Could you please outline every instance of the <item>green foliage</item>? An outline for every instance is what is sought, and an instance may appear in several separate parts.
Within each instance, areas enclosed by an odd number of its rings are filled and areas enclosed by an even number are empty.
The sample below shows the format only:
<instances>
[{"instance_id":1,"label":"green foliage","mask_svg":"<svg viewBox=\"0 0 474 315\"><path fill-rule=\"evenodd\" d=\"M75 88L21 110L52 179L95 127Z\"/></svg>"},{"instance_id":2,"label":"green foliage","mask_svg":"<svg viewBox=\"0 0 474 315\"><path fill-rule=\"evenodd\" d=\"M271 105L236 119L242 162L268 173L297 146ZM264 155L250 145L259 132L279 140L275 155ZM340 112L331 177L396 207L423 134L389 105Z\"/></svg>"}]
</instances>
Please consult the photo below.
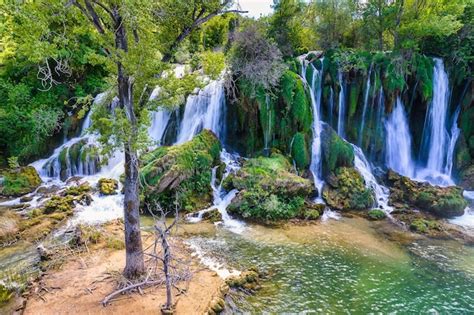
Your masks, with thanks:
<instances>
[{"instance_id":1,"label":"green foliage","mask_svg":"<svg viewBox=\"0 0 474 315\"><path fill-rule=\"evenodd\" d=\"M18 157L14 156L10 156L12 157L9 157L7 161L8 163L8 167L11 169L16 169L20 167L18 160Z\"/></svg>"},{"instance_id":2,"label":"green foliage","mask_svg":"<svg viewBox=\"0 0 474 315\"><path fill-rule=\"evenodd\" d=\"M202 68L205 74L211 77L211 79L217 79L224 69L225 65L225 55L221 52L205 52L201 54L201 60Z\"/></svg>"},{"instance_id":3,"label":"green foliage","mask_svg":"<svg viewBox=\"0 0 474 315\"><path fill-rule=\"evenodd\" d=\"M437 222L433 220L420 219L416 219L412 221L410 225L410 229L416 232L425 234L430 232L431 230L435 230L439 231L442 229L441 225Z\"/></svg>"}]
</instances>

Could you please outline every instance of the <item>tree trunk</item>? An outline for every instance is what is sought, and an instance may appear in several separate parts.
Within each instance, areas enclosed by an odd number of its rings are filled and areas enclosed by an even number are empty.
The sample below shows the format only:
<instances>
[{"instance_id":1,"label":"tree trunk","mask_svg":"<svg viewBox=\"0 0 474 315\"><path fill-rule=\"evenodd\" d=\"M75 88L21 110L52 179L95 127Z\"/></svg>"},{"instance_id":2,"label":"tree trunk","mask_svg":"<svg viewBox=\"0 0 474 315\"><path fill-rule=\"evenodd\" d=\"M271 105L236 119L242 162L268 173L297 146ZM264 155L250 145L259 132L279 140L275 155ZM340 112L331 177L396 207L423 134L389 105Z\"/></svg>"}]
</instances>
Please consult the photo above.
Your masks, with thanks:
<instances>
[{"instance_id":1,"label":"tree trunk","mask_svg":"<svg viewBox=\"0 0 474 315\"><path fill-rule=\"evenodd\" d=\"M166 291L166 302L163 309L170 310L172 309L172 293L171 280L169 272L170 256L170 248L169 243L168 243L166 234L162 234L162 246L164 254L163 255L163 270L165 275Z\"/></svg>"},{"instance_id":2,"label":"tree trunk","mask_svg":"<svg viewBox=\"0 0 474 315\"><path fill-rule=\"evenodd\" d=\"M117 76L119 104L124 111L131 126L131 133L124 145L125 163L124 204L125 245L126 251L126 265L123 273L126 278L131 279L137 278L145 272L143 252L140 227L139 214L139 177L138 172L139 168L138 157L134 144L136 140L138 131L137 124L133 103L133 79L125 74L122 63L117 61L118 78ZM128 49L126 33L122 19L116 8L114 11L116 21L115 44L117 48L127 53Z\"/></svg>"}]
</instances>

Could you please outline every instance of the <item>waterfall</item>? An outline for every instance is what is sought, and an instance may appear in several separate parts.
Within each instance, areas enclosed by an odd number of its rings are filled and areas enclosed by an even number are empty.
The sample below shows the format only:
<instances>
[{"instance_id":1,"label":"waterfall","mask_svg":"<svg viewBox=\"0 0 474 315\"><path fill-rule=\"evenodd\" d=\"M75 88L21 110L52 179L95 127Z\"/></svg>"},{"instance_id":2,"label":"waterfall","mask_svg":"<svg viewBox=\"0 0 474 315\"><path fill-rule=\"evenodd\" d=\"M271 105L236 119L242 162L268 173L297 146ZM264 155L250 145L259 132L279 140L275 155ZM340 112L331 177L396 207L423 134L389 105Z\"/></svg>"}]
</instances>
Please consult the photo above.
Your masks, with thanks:
<instances>
[{"instance_id":1,"label":"waterfall","mask_svg":"<svg viewBox=\"0 0 474 315\"><path fill-rule=\"evenodd\" d=\"M386 164L388 167L405 176L414 177L414 164L412 160L411 143L411 136L403 104L399 96L396 100L396 105L390 117L385 121L386 137Z\"/></svg>"},{"instance_id":2,"label":"waterfall","mask_svg":"<svg viewBox=\"0 0 474 315\"><path fill-rule=\"evenodd\" d=\"M311 64L313 72L312 81L310 85L306 81L306 76L307 66L303 60L302 62L302 72L301 77L309 87L313 114L312 133L313 131L312 151L310 169L314 179L315 186L318 191L319 196L320 196L324 182L321 177L321 125L320 116L321 94L323 72L323 68L319 71ZM323 65L323 59L321 59L321 68Z\"/></svg>"},{"instance_id":3,"label":"waterfall","mask_svg":"<svg viewBox=\"0 0 474 315\"><path fill-rule=\"evenodd\" d=\"M364 100L362 116L360 128L358 138L358 143L360 147L362 145L363 137L363 131L364 131L366 115L368 102L370 89L371 87L371 81L372 63L371 65L368 73L366 86L364 94Z\"/></svg>"},{"instance_id":4,"label":"waterfall","mask_svg":"<svg viewBox=\"0 0 474 315\"><path fill-rule=\"evenodd\" d=\"M341 70L338 70L338 80L340 87L339 97L338 104L338 120L337 131L338 135L342 138L345 138L345 128L344 124L345 116L345 89L343 79L343 75Z\"/></svg>"},{"instance_id":5,"label":"waterfall","mask_svg":"<svg viewBox=\"0 0 474 315\"><path fill-rule=\"evenodd\" d=\"M387 213L389 213L394 209L388 205L389 197L390 192L389 189L379 184L373 174L370 164L367 160L362 150L358 147L352 144L353 149L354 147L355 159L355 168L357 169L364 179L367 187L372 189L374 191L376 198L377 207L383 210Z\"/></svg>"},{"instance_id":6,"label":"waterfall","mask_svg":"<svg viewBox=\"0 0 474 315\"><path fill-rule=\"evenodd\" d=\"M169 122L171 115L170 111L161 107L152 113L151 121L151 125L148 130L149 136L155 141L157 145L161 145L162 140ZM156 87L152 92L150 96L149 100L152 101L156 99L160 92L160 87Z\"/></svg>"},{"instance_id":7,"label":"waterfall","mask_svg":"<svg viewBox=\"0 0 474 315\"><path fill-rule=\"evenodd\" d=\"M221 160L225 163L226 167L222 178L219 185L216 185L216 175L218 166L214 167L212 170L211 186L213 191L213 205L206 209L200 211L187 217L188 221L193 222L197 222L201 221L204 214L213 210L218 210L222 218L222 225L231 231L238 234L242 233L245 228L245 224L238 220L232 218L227 212L227 208L238 192L236 189L227 192L223 189L222 184L225 178L241 169L237 159L241 158L236 154L232 154L223 149L220 155Z\"/></svg>"},{"instance_id":8,"label":"waterfall","mask_svg":"<svg viewBox=\"0 0 474 315\"><path fill-rule=\"evenodd\" d=\"M447 117L449 98L449 82L447 73L444 69L444 65L442 59L434 58L435 64L433 71L433 98L429 106L425 121L425 125L423 129L422 152L427 154L426 167L423 171L423 177L427 178L431 177L431 181L437 182L436 176L441 175L445 175L446 159L449 142L449 133L447 129Z\"/></svg>"},{"instance_id":9,"label":"waterfall","mask_svg":"<svg viewBox=\"0 0 474 315\"><path fill-rule=\"evenodd\" d=\"M190 140L203 129L208 129L212 131L222 140L225 132L224 128L225 108L225 96L223 84L223 81L213 81L196 95L192 95L188 97L183 118L181 122L176 144L180 144Z\"/></svg>"},{"instance_id":10,"label":"waterfall","mask_svg":"<svg viewBox=\"0 0 474 315\"><path fill-rule=\"evenodd\" d=\"M447 154L447 161L446 166L444 170L444 173L451 177L453 165L454 154L455 148L458 138L460 134L460 129L457 124L457 121L460 113L461 107L462 106L458 106L453 116L453 118L451 124L451 129Z\"/></svg>"}]
</instances>

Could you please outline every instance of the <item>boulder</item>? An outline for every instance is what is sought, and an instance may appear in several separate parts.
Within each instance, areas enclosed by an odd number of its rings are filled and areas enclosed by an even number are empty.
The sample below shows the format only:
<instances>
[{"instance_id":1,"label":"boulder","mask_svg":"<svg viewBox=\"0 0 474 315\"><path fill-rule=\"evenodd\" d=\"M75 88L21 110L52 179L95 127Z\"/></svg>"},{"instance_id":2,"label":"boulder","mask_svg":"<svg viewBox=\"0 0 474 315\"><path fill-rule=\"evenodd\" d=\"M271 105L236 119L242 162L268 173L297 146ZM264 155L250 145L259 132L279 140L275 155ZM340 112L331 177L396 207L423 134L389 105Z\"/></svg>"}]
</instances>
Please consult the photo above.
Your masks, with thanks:
<instances>
[{"instance_id":1,"label":"boulder","mask_svg":"<svg viewBox=\"0 0 474 315\"><path fill-rule=\"evenodd\" d=\"M387 216L385 212L383 210L379 209L373 209L368 211L367 216L370 220L381 220L386 218Z\"/></svg>"},{"instance_id":2,"label":"boulder","mask_svg":"<svg viewBox=\"0 0 474 315\"><path fill-rule=\"evenodd\" d=\"M20 196L29 193L33 192L42 182L35 168L31 166L27 166L16 169L11 169L2 171L0 175L2 176L3 180L0 186L0 196Z\"/></svg>"},{"instance_id":3,"label":"boulder","mask_svg":"<svg viewBox=\"0 0 474 315\"><path fill-rule=\"evenodd\" d=\"M141 163L140 178L145 202L152 205L157 201L167 210L173 211L175 198L177 198L182 210L190 212L205 208L210 205L212 198L212 190L210 184L211 180L212 168L220 164L220 155L221 147L220 142L216 136L209 130L203 130L199 135L195 136L192 140L182 144L168 147L160 147L153 151L148 153L142 157Z\"/></svg>"},{"instance_id":4,"label":"boulder","mask_svg":"<svg viewBox=\"0 0 474 315\"><path fill-rule=\"evenodd\" d=\"M390 201L392 205L402 205L428 212L438 217L449 218L462 215L467 205L467 201L463 197L463 189L456 186L443 187L433 186L427 183L414 181L407 177L400 175L390 169L387 175L390 186Z\"/></svg>"},{"instance_id":5,"label":"boulder","mask_svg":"<svg viewBox=\"0 0 474 315\"><path fill-rule=\"evenodd\" d=\"M362 210L371 208L373 206L375 199L373 191L370 189L366 188L364 180L360 173L354 167L338 167L335 172L330 174L327 179L327 184L324 186L322 196L330 208L344 211L351 210Z\"/></svg>"},{"instance_id":6,"label":"boulder","mask_svg":"<svg viewBox=\"0 0 474 315\"><path fill-rule=\"evenodd\" d=\"M118 181L114 179L106 178L100 178L98 182L97 187L101 195L113 195L117 194L118 186Z\"/></svg>"},{"instance_id":7,"label":"boulder","mask_svg":"<svg viewBox=\"0 0 474 315\"><path fill-rule=\"evenodd\" d=\"M233 200L228 210L245 218L259 220L283 220L298 217L304 209L304 201L313 194L314 187L311 181L301 177L291 172L291 165L287 159L281 154L274 153L269 157L260 157L246 160L240 170L234 174L229 175L223 182L224 187L228 190L235 189L239 190L237 197Z\"/></svg>"}]
</instances>

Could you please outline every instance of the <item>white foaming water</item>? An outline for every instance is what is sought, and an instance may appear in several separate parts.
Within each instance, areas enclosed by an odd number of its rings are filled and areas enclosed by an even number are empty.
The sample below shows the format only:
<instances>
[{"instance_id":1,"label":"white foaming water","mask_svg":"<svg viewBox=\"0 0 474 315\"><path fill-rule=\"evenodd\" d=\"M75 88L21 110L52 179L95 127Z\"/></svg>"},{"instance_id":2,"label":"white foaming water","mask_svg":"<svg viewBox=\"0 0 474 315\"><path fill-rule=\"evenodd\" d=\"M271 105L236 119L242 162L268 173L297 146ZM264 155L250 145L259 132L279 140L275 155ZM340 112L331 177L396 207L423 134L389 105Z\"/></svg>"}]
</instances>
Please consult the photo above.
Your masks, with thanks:
<instances>
[{"instance_id":1,"label":"white foaming water","mask_svg":"<svg viewBox=\"0 0 474 315\"><path fill-rule=\"evenodd\" d=\"M242 272L235 270L230 270L226 268L224 263L219 262L215 259L211 257L207 256L205 252L199 244L199 242L195 239L185 240L186 244L187 243L194 253L194 256L198 257L200 261L203 265L207 267L211 270L217 273L219 277L223 279L227 278L231 276L238 276Z\"/></svg>"},{"instance_id":2,"label":"white foaming water","mask_svg":"<svg viewBox=\"0 0 474 315\"><path fill-rule=\"evenodd\" d=\"M411 136L403 104L399 96L397 98L395 107L389 118L385 121L386 137L386 165L395 171L405 176L414 177L414 164L412 159L411 140Z\"/></svg>"},{"instance_id":3,"label":"white foaming water","mask_svg":"<svg viewBox=\"0 0 474 315\"><path fill-rule=\"evenodd\" d=\"M389 189L379 184L378 183L372 172L370 164L367 160L365 156L360 148L352 144L354 149L355 157L355 167L363 177L365 181L366 186L370 188L374 191L376 198L377 207L381 209L386 213L390 213L394 209L388 204L390 191Z\"/></svg>"},{"instance_id":4,"label":"white foaming water","mask_svg":"<svg viewBox=\"0 0 474 315\"><path fill-rule=\"evenodd\" d=\"M302 69L301 78L309 88L313 114L313 119L312 128L313 136L310 169L314 179L315 188L316 188L320 197L324 183L321 174L321 130L322 128L320 118L321 94L323 68L319 71L311 64L313 72L312 81L309 85L306 79L307 66L304 59L302 62ZM321 66L322 68L324 59L320 59Z\"/></svg>"},{"instance_id":5,"label":"white foaming water","mask_svg":"<svg viewBox=\"0 0 474 315\"><path fill-rule=\"evenodd\" d=\"M326 222L331 219L334 220L339 220L341 219L341 215L337 212L329 209L329 208L325 207L327 208L324 211L322 217L321 215L321 220L322 222Z\"/></svg>"},{"instance_id":6,"label":"white foaming water","mask_svg":"<svg viewBox=\"0 0 474 315\"><path fill-rule=\"evenodd\" d=\"M246 228L245 223L239 220L233 218L227 213L227 208L238 192L236 189L227 192L223 189L222 184L225 178L226 178L231 174L237 172L240 168L238 161L239 155L228 153L224 148L221 153L221 159L226 165L226 167L221 182L217 187L216 182L216 172L218 167L214 167L212 170L211 186L213 191L213 206L207 208L187 217L188 221L193 223L201 221L204 214L213 210L218 210L222 218L221 224L227 229L236 234L241 234Z\"/></svg>"},{"instance_id":7,"label":"white foaming water","mask_svg":"<svg viewBox=\"0 0 474 315\"><path fill-rule=\"evenodd\" d=\"M474 191L469 191L465 190L462 195L468 200L470 204L465 210L463 215L450 220L449 221L449 222L463 227L467 229L474 235L474 210L472 207L474 204Z\"/></svg>"},{"instance_id":8,"label":"white foaming water","mask_svg":"<svg viewBox=\"0 0 474 315\"><path fill-rule=\"evenodd\" d=\"M345 115L345 88L343 79L343 75L341 70L338 70L338 80L340 87L339 97L338 108L338 120L337 131L338 135L342 138L345 138L345 127L344 123Z\"/></svg>"},{"instance_id":9,"label":"white foaming water","mask_svg":"<svg viewBox=\"0 0 474 315\"><path fill-rule=\"evenodd\" d=\"M450 136L447 154L447 161L444 173L450 176L452 175L453 162L454 156L455 147L461 131L457 124L457 121L460 113L461 107L462 106L458 106L454 114L452 119Z\"/></svg>"},{"instance_id":10,"label":"white foaming water","mask_svg":"<svg viewBox=\"0 0 474 315\"><path fill-rule=\"evenodd\" d=\"M180 144L190 140L203 129L208 129L212 131L218 136L223 134L225 111L225 96L223 82L224 81L221 80L217 81L213 81L196 95L192 95L188 97L183 118L180 126L180 130L177 139L176 144Z\"/></svg>"}]
</instances>

